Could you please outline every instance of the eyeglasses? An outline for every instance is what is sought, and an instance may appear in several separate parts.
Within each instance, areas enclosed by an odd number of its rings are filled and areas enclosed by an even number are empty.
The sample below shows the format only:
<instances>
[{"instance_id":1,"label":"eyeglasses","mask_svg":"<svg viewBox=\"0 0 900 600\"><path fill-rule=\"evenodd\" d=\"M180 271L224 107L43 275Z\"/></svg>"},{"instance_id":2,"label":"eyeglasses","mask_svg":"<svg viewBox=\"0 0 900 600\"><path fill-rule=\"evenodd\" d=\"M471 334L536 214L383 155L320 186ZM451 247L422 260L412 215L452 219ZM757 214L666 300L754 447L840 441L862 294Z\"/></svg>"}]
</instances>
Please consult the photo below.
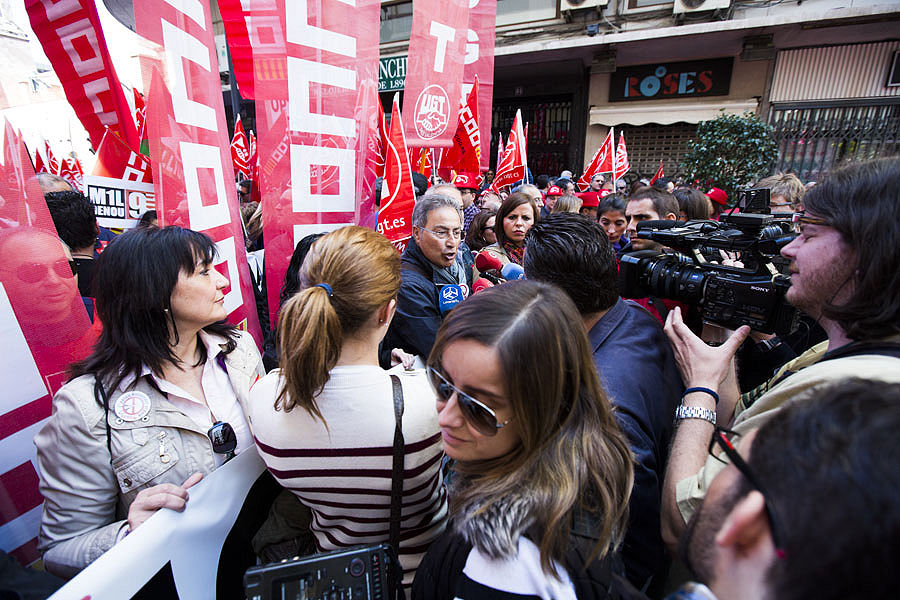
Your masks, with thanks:
<instances>
[{"instance_id":1,"label":"eyeglasses","mask_svg":"<svg viewBox=\"0 0 900 600\"><path fill-rule=\"evenodd\" d=\"M779 521L771 498L759 480L751 470L749 466L732 444L726 434L737 436L735 432L723 428L717 427L708 449L711 456L721 462L726 462L713 453L714 446L718 445L731 462L738 470L764 498L766 512L770 522L773 545L779 558L784 558L785 554L782 533L784 529Z\"/></svg>"},{"instance_id":2,"label":"eyeglasses","mask_svg":"<svg viewBox=\"0 0 900 600\"><path fill-rule=\"evenodd\" d=\"M214 452L218 454L225 454L225 463L235 456L235 451L237 444L236 435L231 425L227 422L217 421L208 431L207 435L211 442Z\"/></svg>"},{"instance_id":3,"label":"eyeglasses","mask_svg":"<svg viewBox=\"0 0 900 600\"><path fill-rule=\"evenodd\" d=\"M832 224L830 220L822 217L818 217L811 215L807 215L805 211L804 211L794 213L792 221L796 225L803 224L821 226L831 226Z\"/></svg>"},{"instance_id":4,"label":"eyeglasses","mask_svg":"<svg viewBox=\"0 0 900 600\"><path fill-rule=\"evenodd\" d=\"M509 419L499 424L495 412L479 401L459 389L449 382L445 377L432 367L428 366L427 371L431 385L442 401L446 403L455 392L457 396L457 403L465 420L480 433L487 436L493 436L510 421Z\"/></svg>"},{"instance_id":5,"label":"eyeglasses","mask_svg":"<svg viewBox=\"0 0 900 600\"><path fill-rule=\"evenodd\" d=\"M440 240L448 240L451 236L455 239L461 239L462 233L462 229L444 230L430 230L423 227L422 229L430 233Z\"/></svg>"},{"instance_id":6,"label":"eyeglasses","mask_svg":"<svg viewBox=\"0 0 900 600\"><path fill-rule=\"evenodd\" d=\"M20 265L16 270L17 278L24 283L33 284L46 280L51 268L57 277L64 279L70 279L77 274L77 265L74 260L63 260L61 259L49 265L42 263L28 263Z\"/></svg>"}]
</instances>

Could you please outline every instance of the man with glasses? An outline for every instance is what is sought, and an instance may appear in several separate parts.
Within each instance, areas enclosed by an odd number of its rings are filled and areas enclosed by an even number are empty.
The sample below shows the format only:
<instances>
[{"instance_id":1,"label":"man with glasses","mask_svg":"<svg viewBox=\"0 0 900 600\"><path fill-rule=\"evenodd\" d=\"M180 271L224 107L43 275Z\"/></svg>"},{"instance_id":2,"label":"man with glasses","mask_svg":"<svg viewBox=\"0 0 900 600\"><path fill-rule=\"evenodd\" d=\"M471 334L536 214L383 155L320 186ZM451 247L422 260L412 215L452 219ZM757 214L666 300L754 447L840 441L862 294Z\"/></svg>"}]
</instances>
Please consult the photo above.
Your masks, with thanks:
<instances>
[{"instance_id":1,"label":"man with glasses","mask_svg":"<svg viewBox=\"0 0 900 600\"><path fill-rule=\"evenodd\" d=\"M670 312L665 326L687 389L675 414L677 424L663 489L662 524L663 539L674 549L687 521L700 504L723 464L707 456L707 448L717 426L726 427L745 437L789 402L812 387L850 377L900 384L900 245L900 159L884 159L840 168L804 196L806 211L798 216L799 236L781 251L790 260L791 285L785 298L820 324L828 338L780 368L770 380L741 397L736 386L733 355L750 331L743 326L719 347L708 346L684 325L679 308Z\"/></svg>"},{"instance_id":2,"label":"man with glasses","mask_svg":"<svg viewBox=\"0 0 900 600\"><path fill-rule=\"evenodd\" d=\"M897 498L900 470L896 468L896 455L900 448L900 385L851 379L838 385L815 388L743 438L737 450L731 435L717 428L709 450L713 460L721 458L730 464L714 479L704 500L691 519L681 540L680 553L696 579L670 596L669 600L807 599L897 598L898 590L893 571L900 560L896 537L900 524L900 502Z\"/></svg>"},{"instance_id":3,"label":"man with glasses","mask_svg":"<svg viewBox=\"0 0 900 600\"><path fill-rule=\"evenodd\" d=\"M381 364L388 367L390 361L390 352L394 347L427 359L444 315L457 303L466 297L471 289L473 258L468 248L462 241L462 210L457 200L447 195L430 191L417 202L412 213L412 238L403 253L401 272L402 281L398 297L397 311L381 347Z\"/></svg>"}]
</instances>

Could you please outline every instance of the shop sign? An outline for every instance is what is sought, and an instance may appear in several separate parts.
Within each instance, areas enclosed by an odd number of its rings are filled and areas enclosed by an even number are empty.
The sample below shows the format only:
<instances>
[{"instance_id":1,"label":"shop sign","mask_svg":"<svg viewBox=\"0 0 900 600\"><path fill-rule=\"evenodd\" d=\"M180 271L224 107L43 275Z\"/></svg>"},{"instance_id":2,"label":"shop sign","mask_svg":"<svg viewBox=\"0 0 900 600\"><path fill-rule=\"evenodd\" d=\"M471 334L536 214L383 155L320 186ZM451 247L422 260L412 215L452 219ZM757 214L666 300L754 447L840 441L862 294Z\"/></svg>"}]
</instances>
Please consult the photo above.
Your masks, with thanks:
<instances>
[{"instance_id":1,"label":"shop sign","mask_svg":"<svg viewBox=\"0 0 900 600\"><path fill-rule=\"evenodd\" d=\"M399 91L404 89L407 67L407 56L399 57L379 58L379 79L378 92L386 92Z\"/></svg>"},{"instance_id":2,"label":"shop sign","mask_svg":"<svg viewBox=\"0 0 900 600\"><path fill-rule=\"evenodd\" d=\"M716 59L668 63L655 63L636 66L620 67L611 75L609 101L614 102L728 95L733 64L733 57Z\"/></svg>"}]
</instances>

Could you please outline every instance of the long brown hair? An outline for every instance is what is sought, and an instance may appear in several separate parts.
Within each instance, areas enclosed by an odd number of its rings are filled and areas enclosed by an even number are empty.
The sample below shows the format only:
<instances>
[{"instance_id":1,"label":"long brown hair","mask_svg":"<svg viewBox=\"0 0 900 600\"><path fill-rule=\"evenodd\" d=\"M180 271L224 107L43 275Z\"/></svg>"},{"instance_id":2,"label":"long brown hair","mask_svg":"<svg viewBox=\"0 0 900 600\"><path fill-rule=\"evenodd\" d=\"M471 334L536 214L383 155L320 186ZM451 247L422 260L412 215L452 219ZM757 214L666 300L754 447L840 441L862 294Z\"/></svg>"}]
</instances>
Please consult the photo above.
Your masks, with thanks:
<instances>
[{"instance_id":1,"label":"long brown hair","mask_svg":"<svg viewBox=\"0 0 900 600\"><path fill-rule=\"evenodd\" d=\"M574 513L582 510L597 518L595 556L601 557L620 543L627 524L628 501L633 480L632 456L624 435L613 418L613 410L596 371L586 333L577 309L566 294L550 284L521 280L486 290L464 301L450 313L439 331L428 364L439 369L444 350L451 342L468 339L496 349L513 418L520 432L521 443L504 456L481 461L456 464L458 486L455 482L450 508L458 518L461 508L477 505L479 513L504 502L506 497L527 493L533 504L534 523L541 536L539 541L542 569L553 574L553 562L561 563L568 546Z\"/></svg>"},{"instance_id":2,"label":"long brown hair","mask_svg":"<svg viewBox=\"0 0 900 600\"><path fill-rule=\"evenodd\" d=\"M313 244L300 269L300 290L285 303L280 312L278 334L281 356L281 375L284 383L275 401L275 409L283 408L287 413L298 406L308 411L310 415L325 422L315 400L329 379L329 373L339 359L345 336L358 332L377 310L396 297L400 284L400 255L385 237L368 228L348 226L324 235ZM316 284L325 284L331 288L331 293L325 288Z\"/></svg>"}]
</instances>

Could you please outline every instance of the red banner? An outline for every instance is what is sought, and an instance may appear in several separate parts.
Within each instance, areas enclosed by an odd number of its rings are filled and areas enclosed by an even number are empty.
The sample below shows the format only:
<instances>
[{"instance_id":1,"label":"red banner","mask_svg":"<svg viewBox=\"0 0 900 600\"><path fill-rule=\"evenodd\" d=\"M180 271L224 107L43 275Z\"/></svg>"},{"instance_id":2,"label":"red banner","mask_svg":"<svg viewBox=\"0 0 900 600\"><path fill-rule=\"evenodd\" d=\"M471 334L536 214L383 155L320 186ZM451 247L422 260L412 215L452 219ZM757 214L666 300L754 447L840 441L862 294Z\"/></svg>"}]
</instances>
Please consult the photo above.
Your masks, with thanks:
<instances>
[{"instance_id":1,"label":"red banner","mask_svg":"<svg viewBox=\"0 0 900 600\"><path fill-rule=\"evenodd\" d=\"M242 124L239 116L238 117L230 147L231 156L233 164L234 171L241 174L245 178L250 175L250 154L249 143Z\"/></svg>"},{"instance_id":2,"label":"red banner","mask_svg":"<svg viewBox=\"0 0 900 600\"><path fill-rule=\"evenodd\" d=\"M613 129L611 126L603 143L595 153L590 163L582 175L577 182L582 192L588 190L590 182L594 175L599 173L612 172L615 152L613 142L614 136Z\"/></svg>"},{"instance_id":3,"label":"red banner","mask_svg":"<svg viewBox=\"0 0 900 600\"><path fill-rule=\"evenodd\" d=\"M273 320L277 312L279 294L289 260L297 242L308 234L332 230L351 224L375 227L374 181L376 168L370 142L377 133L377 92L380 4L378 0L359 0L354 4L330 0L252 0L249 36L267 40L264 46L253 45L256 96L267 101L257 102L258 142L263 212L263 228L266 244L265 260L270 308Z\"/></svg>"},{"instance_id":4,"label":"red banner","mask_svg":"<svg viewBox=\"0 0 900 600\"><path fill-rule=\"evenodd\" d=\"M449 173L451 169L457 172L467 172L477 175L480 171L482 153L481 144L481 132L479 114L479 81L477 75L474 84L466 102L460 109L457 127L453 139L453 145L449 150L445 151L441 161L441 177L446 180L450 179Z\"/></svg>"},{"instance_id":5,"label":"red banner","mask_svg":"<svg viewBox=\"0 0 900 600\"><path fill-rule=\"evenodd\" d=\"M32 27L54 69L62 85L68 100L89 135L94 148L99 147L106 125L133 147L139 147L139 142L129 106L109 55L94 0L26 0L25 4Z\"/></svg>"},{"instance_id":6,"label":"red banner","mask_svg":"<svg viewBox=\"0 0 900 600\"><path fill-rule=\"evenodd\" d=\"M619 179L630 169L630 165L625 142L624 134L620 132L620 137L615 156L614 163L613 176L614 182Z\"/></svg>"},{"instance_id":7,"label":"red banner","mask_svg":"<svg viewBox=\"0 0 900 600\"><path fill-rule=\"evenodd\" d=\"M96 338L77 288L77 280L71 271L69 259L57 235L33 171L30 157L16 134L7 124L4 140L4 163L0 167L4 203L0 208L0 254L4 258L0 270L0 341L5 351L0 371L4 392L0 398L0 537L3 549L26 565L39 559L36 542L42 514L33 438L51 413L51 397L66 380L65 370L71 362L85 358Z\"/></svg>"},{"instance_id":8,"label":"red banner","mask_svg":"<svg viewBox=\"0 0 900 600\"><path fill-rule=\"evenodd\" d=\"M654 183L659 179L664 177L663 164L662 158L660 161L660 165L658 169L653 177L650 181L650 186Z\"/></svg>"},{"instance_id":9,"label":"red banner","mask_svg":"<svg viewBox=\"0 0 900 600\"><path fill-rule=\"evenodd\" d=\"M462 83L469 14L468 0L417 0L413 5L413 14L404 97L403 112L406 116L405 132L409 145L415 147L446 147L451 145L462 94Z\"/></svg>"},{"instance_id":10,"label":"red banner","mask_svg":"<svg viewBox=\"0 0 900 600\"><path fill-rule=\"evenodd\" d=\"M475 83L477 76L479 90L477 95L478 99L479 128L481 140L490 140L493 90L496 16L497 0L469 0L469 10L467 40L464 63L463 90L464 94L468 94ZM482 151L480 157L480 170L486 171L489 167L488 143Z\"/></svg>"},{"instance_id":11,"label":"red banner","mask_svg":"<svg viewBox=\"0 0 900 600\"><path fill-rule=\"evenodd\" d=\"M235 77L241 97L245 99L255 99L255 93L253 68L253 46L248 27L248 21L251 17L250 8L251 0L218 0L218 5L224 26L226 39L231 55L232 65Z\"/></svg>"},{"instance_id":12,"label":"red banner","mask_svg":"<svg viewBox=\"0 0 900 600\"><path fill-rule=\"evenodd\" d=\"M209 5L188 0L143 0L135 4L136 32L163 47L159 61L144 59L145 88L148 92L147 116L158 216L161 225L178 225L205 233L216 243L218 254L215 266L231 281L225 292L225 306L229 313L228 320L251 333L259 345L262 341L247 260L230 153ZM165 68L170 82L166 85L157 66Z\"/></svg>"},{"instance_id":13,"label":"red banner","mask_svg":"<svg viewBox=\"0 0 900 600\"><path fill-rule=\"evenodd\" d=\"M390 240L401 253L404 249L412 235L412 213L416 200L403 125L399 105L399 94L395 94L393 104L390 131L388 136L384 179L382 185L382 195L377 230Z\"/></svg>"},{"instance_id":14,"label":"red banner","mask_svg":"<svg viewBox=\"0 0 900 600\"><path fill-rule=\"evenodd\" d=\"M521 110L517 110L503 156L502 162L498 167L491 189L498 190L502 187L512 184L524 178L527 171L527 155L522 125Z\"/></svg>"}]
</instances>

